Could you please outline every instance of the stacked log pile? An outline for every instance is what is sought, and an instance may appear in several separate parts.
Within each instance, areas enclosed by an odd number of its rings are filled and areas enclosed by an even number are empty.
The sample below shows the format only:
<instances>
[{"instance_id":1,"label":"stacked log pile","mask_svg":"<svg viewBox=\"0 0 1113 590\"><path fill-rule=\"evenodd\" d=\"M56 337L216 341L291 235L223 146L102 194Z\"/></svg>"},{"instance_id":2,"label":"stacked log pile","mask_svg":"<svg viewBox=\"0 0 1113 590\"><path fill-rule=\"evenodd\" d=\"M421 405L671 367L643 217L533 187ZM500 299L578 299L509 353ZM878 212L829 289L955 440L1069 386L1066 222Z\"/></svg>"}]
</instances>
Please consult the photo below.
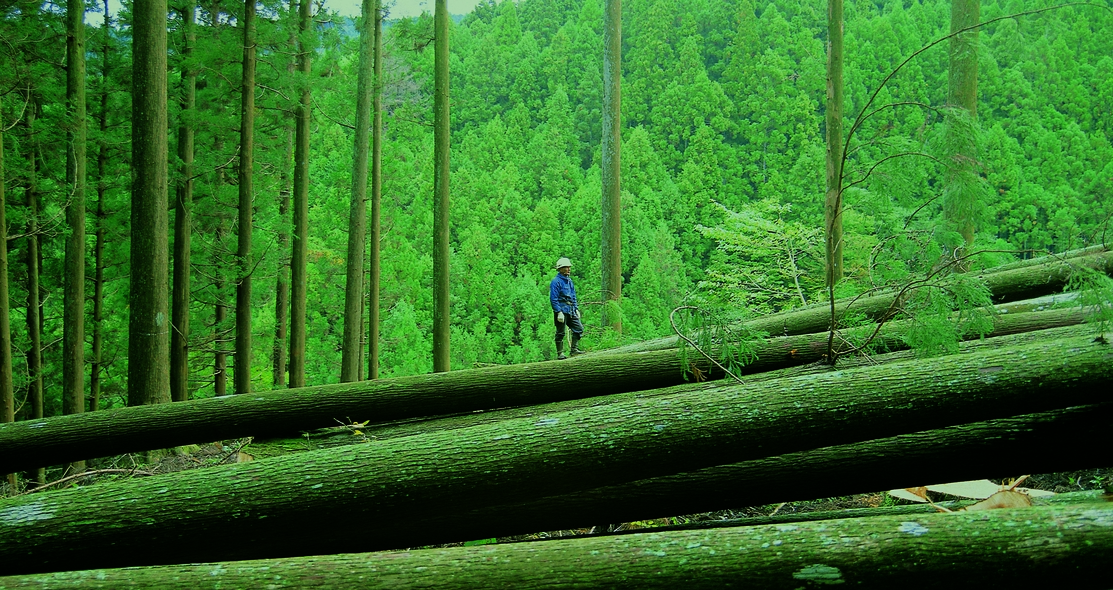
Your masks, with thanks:
<instances>
[{"instance_id":1,"label":"stacked log pile","mask_svg":"<svg viewBox=\"0 0 1113 590\"><path fill-rule=\"evenodd\" d=\"M1040 507L950 514L904 515L588 537L527 543L398 551L406 548L532 533L975 478L993 474L1059 471L1108 466L1107 428L1113 415L1113 344L1084 320L1084 309L999 314L992 338L964 343L960 354L930 358L899 351L832 368L817 362L822 334L769 338L741 384L731 380L687 384L675 349L596 355L543 365L523 365L103 412L0 425L0 472L65 460L236 436L274 434L333 425L336 419L370 421L360 442L226 466L0 499L0 587L394 587L720 586L726 583L792 588L825 583L890 584L914 576L918 585L1041 580L1086 585L1113 547L1113 506L1098 497ZM890 350L902 347L896 322L881 336ZM1046 277L1050 268L1032 265L1005 271ZM1013 286L999 290L1032 295L1033 289Z\"/></svg>"}]
</instances>

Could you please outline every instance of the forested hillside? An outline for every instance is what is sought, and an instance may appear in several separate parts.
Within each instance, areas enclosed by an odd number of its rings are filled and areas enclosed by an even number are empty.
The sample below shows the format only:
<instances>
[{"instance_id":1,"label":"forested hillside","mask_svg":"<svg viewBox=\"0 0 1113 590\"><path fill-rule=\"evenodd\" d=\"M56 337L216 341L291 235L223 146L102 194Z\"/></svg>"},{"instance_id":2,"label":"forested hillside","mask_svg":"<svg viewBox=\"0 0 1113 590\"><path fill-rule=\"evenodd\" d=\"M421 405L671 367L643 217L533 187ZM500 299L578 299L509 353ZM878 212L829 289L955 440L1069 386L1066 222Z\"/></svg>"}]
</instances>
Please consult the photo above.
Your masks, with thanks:
<instances>
[{"instance_id":1,"label":"forested hillside","mask_svg":"<svg viewBox=\"0 0 1113 590\"><path fill-rule=\"evenodd\" d=\"M692 303L736 315L773 311L824 300L823 222L827 5L825 1L627 0L622 6L622 335L600 328L600 231L603 0L489 0L451 26L451 361L453 369L554 358L548 288L557 257L571 257L591 350L668 334L671 309ZM248 256L237 255L241 112L242 4L203 1L188 28L185 3L172 4L168 34L170 233L176 224L175 186L192 181L191 299L188 344L190 396L206 398L224 390L225 368L238 362L232 355L236 288L246 268L251 278L251 379L254 390L284 387L285 365L274 371L275 350L286 351L295 109L305 89L310 95L306 380L312 386L339 380L359 42L351 23L324 8L300 34L296 3L260 2L256 16L254 163L251 184L253 238ZM980 31L978 55L977 180L976 267L1107 242L1113 191L1113 11L1077 6L995 21ZM946 42L926 51L901 68L868 106L880 83L912 53L950 31L950 3L939 0L848 2L845 29L845 131L861 113L895 103L866 119L849 142L844 215L846 277L836 294L857 293L930 270L961 247L955 230L942 221L948 59ZM46 416L62 413L63 265L68 226L67 140L65 10L52 4L15 0L0 10L0 99L16 405L35 380L31 327L40 322ZM432 371L433 75L432 19L389 20L384 28L380 376L398 376ZM85 342L89 394L102 408L127 404L131 199L132 14L125 10L110 19L89 9L85 36L88 135ZM982 21L1038 8L1031 2L984 0ZM195 127L193 168L182 167L178 128ZM180 100L191 71L196 73L195 109ZM309 75L295 69L296 44L309 48ZM39 288L28 286L40 264Z\"/></svg>"}]
</instances>

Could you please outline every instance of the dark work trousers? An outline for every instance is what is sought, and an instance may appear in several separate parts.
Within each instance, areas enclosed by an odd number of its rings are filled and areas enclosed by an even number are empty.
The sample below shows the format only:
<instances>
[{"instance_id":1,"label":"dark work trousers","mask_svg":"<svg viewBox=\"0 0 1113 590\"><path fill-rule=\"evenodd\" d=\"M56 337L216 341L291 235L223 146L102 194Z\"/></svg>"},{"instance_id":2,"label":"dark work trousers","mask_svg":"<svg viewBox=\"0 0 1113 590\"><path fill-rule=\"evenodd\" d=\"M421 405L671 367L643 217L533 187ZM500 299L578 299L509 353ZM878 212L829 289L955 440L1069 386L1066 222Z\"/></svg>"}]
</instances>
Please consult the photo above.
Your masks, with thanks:
<instances>
[{"instance_id":1,"label":"dark work trousers","mask_svg":"<svg viewBox=\"0 0 1113 590\"><path fill-rule=\"evenodd\" d=\"M564 313L565 322L561 322L557 321L557 312L554 312L554 324L556 329L555 340L558 355L563 352L563 342L565 335L566 328L570 329L572 333L571 345L575 349L583 333L583 326L579 318L573 313Z\"/></svg>"}]
</instances>

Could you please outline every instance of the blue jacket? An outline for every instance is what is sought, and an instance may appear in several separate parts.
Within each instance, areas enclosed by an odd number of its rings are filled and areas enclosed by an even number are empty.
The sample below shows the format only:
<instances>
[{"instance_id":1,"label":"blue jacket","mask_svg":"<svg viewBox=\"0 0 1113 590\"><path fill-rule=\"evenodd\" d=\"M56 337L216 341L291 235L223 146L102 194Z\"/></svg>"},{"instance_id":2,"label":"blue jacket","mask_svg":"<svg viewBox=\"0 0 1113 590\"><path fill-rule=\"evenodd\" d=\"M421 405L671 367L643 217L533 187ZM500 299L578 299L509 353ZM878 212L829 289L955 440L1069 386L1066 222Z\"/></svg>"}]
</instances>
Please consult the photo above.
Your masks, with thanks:
<instances>
[{"instance_id":1,"label":"blue jacket","mask_svg":"<svg viewBox=\"0 0 1113 590\"><path fill-rule=\"evenodd\" d=\"M577 301L575 289L572 279L563 275L558 273L552 280L550 284L550 299L552 308L554 312L562 312L568 314L572 312L577 306Z\"/></svg>"}]
</instances>

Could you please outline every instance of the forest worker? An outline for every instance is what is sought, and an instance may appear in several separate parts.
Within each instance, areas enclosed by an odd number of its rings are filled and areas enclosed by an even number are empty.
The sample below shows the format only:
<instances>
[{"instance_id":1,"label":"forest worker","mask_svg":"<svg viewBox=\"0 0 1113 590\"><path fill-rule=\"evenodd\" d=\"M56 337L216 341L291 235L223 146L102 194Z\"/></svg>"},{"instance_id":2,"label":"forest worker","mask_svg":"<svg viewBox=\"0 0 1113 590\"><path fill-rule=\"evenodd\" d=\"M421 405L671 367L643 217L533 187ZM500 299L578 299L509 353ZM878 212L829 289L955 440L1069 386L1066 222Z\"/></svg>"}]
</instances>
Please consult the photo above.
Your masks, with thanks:
<instances>
[{"instance_id":1,"label":"forest worker","mask_svg":"<svg viewBox=\"0 0 1113 590\"><path fill-rule=\"evenodd\" d=\"M556 264L557 274L550 283L550 300L554 315L554 321L556 329L555 341L558 361L567 358L563 352L563 344L566 328L572 331L570 354L574 356L582 353L578 346L583 332L574 284L570 277L571 267L571 260L566 257L561 257Z\"/></svg>"}]
</instances>

